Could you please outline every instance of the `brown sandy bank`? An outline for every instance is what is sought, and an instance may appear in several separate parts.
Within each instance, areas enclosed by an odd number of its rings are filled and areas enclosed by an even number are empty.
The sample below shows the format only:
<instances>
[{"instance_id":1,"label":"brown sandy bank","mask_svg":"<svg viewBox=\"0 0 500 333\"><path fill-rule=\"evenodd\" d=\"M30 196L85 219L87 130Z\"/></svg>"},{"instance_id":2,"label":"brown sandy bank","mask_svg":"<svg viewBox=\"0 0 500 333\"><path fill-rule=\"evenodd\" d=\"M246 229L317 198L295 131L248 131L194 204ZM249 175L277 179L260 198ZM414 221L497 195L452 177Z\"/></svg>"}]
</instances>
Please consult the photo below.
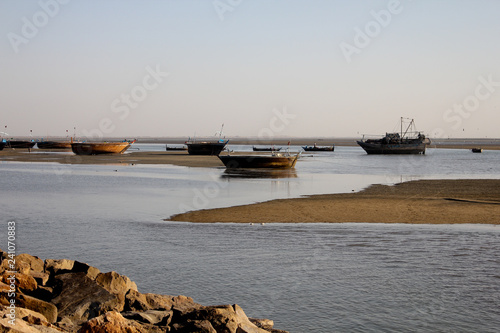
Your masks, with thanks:
<instances>
[{"instance_id":1,"label":"brown sandy bank","mask_svg":"<svg viewBox=\"0 0 500 333\"><path fill-rule=\"evenodd\" d=\"M89 155L76 155L69 151L65 152L33 149L29 153L27 149L4 149L0 154L0 161L35 162L51 162L67 164L121 164L125 165L136 164L168 164L180 166L195 167L216 167L223 166L223 163L219 160L217 156L205 156L189 155L185 152L147 152L133 151L129 153L121 154Z\"/></svg>"},{"instance_id":2,"label":"brown sandy bank","mask_svg":"<svg viewBox=\"0 0 500 333\"><path fill-rule=\"evenodd\" d=\"M374 185L360 192L344 194L316 195L293 199L283 199L254 204L224 208L195 211L172 216L167 221L208 222L236 222L243 223L294 222L298 223L317 222L367 222L390 223L419 223L436 224L455 223L500 224L500 180L474 180L423 180L401 183L394 186Z\"/></svg>"}]
</instances>

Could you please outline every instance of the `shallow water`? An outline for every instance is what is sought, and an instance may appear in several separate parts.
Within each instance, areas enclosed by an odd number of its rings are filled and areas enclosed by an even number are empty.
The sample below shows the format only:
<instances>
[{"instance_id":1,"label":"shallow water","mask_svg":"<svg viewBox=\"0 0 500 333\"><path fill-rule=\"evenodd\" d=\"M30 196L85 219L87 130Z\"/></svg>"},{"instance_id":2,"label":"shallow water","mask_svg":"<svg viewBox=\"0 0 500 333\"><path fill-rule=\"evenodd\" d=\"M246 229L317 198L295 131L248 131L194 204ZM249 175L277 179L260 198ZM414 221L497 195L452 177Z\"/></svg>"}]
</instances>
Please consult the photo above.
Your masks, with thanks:
<instances>
[{"instance_id":1,"label":"shallow water","mask_svg":"<svg viewBox=\"0 0 500 333\"><path fill-rule=\"evenodd\" d=\"M203 304L239 303L249 316L272 318L278 328L298 332L380 332L495 332L500 325L500 313L497 302L500 297L500 227L479 225L447 225L441 226L366 224L199 224L164 222L163 218L186 210L225 206L318 193L349 192L362 189L372 183L390 184L401 181L426 178L500 178L500 152L490 151L475 155L465 150L429 150L425 156L368 156L358 147L337 147L334 153L303 154L293 175L285 178L253 178L227 175L222 168L190 168L170 166L82 165L62 165L47 163L0 163L2 198L0 248L6 248L6 221L16 221L18 250L47 258L69 258L84 261L105 271L116 270L136 281L141 292L188 295ZM141 150L162 150L165 145L136 145Z\"/></svg>"}]
</instances>

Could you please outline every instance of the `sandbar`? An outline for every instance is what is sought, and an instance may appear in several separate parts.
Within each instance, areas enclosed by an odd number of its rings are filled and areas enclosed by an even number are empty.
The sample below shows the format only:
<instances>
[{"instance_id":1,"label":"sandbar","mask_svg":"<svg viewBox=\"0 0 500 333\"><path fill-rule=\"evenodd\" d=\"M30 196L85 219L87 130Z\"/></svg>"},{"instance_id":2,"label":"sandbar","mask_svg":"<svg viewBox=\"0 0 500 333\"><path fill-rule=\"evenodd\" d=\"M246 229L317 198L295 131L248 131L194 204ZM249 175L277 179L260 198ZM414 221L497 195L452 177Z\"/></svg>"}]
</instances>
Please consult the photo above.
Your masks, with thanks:
<instances>
[{"instance_id":1,"label":"sandbar","mask_svg":"<svg viewBox=\"0 0 500 333\"><path fill-rule=\"evenodd\" d=\"M190 155L186 152L154 152L134 151L121 154L85 155L74 155L71 151L63 152L65 151L43 150L33 149L29 153L27 149L4 149L0 154L0 161L35 162L52 162L66 164L96 164L101 165L105 164L120 165L147 164L166 164L190 167L223 167L224 165L217 156Z\"/></svg>"},{"instance_id":2,"label":"sandbar","mask_svg":"<svg viewBox=\"0 0 500 333\"><path fill-rule=\"evenodd\" d=\"M264 223L332 223L355 222L394 223L442 224L472 223L477 224L500 224L500 179L462 179L460 180L422 180L400 183L392 186L386 185L373 185L359 192L340 194L315 195L298 198L274 200L260 203L224 208L194 211L172 216L166 221L203 222Z\"/></svg>"}]
</instances>

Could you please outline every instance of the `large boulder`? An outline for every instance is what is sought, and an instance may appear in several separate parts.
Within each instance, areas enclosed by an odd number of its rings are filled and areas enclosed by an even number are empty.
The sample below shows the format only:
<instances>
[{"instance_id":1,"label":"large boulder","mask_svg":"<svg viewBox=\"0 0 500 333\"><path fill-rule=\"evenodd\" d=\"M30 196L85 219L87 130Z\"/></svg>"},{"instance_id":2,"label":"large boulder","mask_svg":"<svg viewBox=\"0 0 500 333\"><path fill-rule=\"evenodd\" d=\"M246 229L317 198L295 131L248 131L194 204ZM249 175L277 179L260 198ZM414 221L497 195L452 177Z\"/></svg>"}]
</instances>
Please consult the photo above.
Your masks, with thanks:
<instances>
[{"instance_id":1,"label":"large boulder","mask_svg":"<svg viewBox=\"0 0 500 333\"><path fill-rule=\"evenodd\" d=\"M216 332L233 333L269 333L269 331L258 327L250 321L242 309L236 303L235 305L205 306L190 312L177 318L176 318L174 312L174 319L176 324L172 324L173 332L187 332L201 325L207 329L199 332L212 332L213 328ZM210 327L207 323L207 320L210 324Z\"/></svg>"},{"instance_id":2,"label":"large boulder","mask_svg":"<svg viewBox=\"0 0 500 333\"><path fill-rule=\"evenodd\" d=\"M115 311L110 311L83 324L78 333L148 333L165 332L165 329L160 328L152 325L142 324L142 325L135 321L124 318L121 314Z\"/></svg>"},{"instance_id":3,"label":"large boulder","mask_svg":"<svg viewBox=\"0 0 500 333\"><path fill-rule=\"evenodd\" d=\"M75 263L75 261L74 260L64 259L45 259L44 271L52 276L71 272Z\"/></svg>"},{"instance_id":4,"label":"large boulder","mask_svg":"<svg viewBox=\"0 0 500 333\"><path fill-rule=\"evenodd\" d=\"M38 272L44 272L44 264L43 260L38 257L34 256L25 253L21 253L23 254L16 255L16 265L21 263L25 263L29 268L31 271Z\"/></svg>"},{"instance_id":5,"label":"large boulder","mask_svg":"<svg viewBox=\"0 0 500 333\"><path fill-rule=\"evenodd\" d=\"M98 284L111 293L124 296L130 290L137 291L137 287L136 283L130 280L127 276L121 275L116 272L112 271L112 272L98 274L95 280Z\"/></svg>"},{"instance_id":6,"label":"large boulder","mask_svg":"<svg viewBox=\"0 0 500 333\"><path fill-rule=\"evenodd\" d=\"M111 293L86 275L84 272L79 273L68 273L57 275L55 279L54 293L55 297L50 301L58 307L60 318L67 318L76 323L80 323L101 315L109 311L115 310L119 312L123 310L124 302L117 297L117 295Z\"/></svg>"},{"instance_id":7,"label":"large boulder","mask_svg":"<svg viewBox=\"0 0 500 333\"><path fill-rule=\"evenodd\" d=\"M52 323L57 322L58 310L54 304L26 295L22 294L17 294L17 299L16 306L31 310L41 314L46 318L47 322Z\"/></svg>"}]
</instances>

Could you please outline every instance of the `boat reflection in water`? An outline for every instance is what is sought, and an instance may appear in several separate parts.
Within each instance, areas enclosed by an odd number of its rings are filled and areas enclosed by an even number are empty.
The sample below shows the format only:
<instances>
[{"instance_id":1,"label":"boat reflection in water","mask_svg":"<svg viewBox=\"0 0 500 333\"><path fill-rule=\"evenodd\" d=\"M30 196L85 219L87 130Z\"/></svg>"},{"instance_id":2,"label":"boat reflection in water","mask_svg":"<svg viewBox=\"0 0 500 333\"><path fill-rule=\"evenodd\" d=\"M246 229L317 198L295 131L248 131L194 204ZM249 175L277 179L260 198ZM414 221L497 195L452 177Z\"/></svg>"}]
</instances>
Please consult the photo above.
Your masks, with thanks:
<instances>
[{"instance_id":1,"label":"boat reflection in water","mask_svg":"<svg viewBox=\"0 0 500 333\"><path fill-rule=\"evenodd\" d=\"M227 179L235 178L238 179L268 179L291 178L296 178L298 177L295 169L245 169L242 168L238 169L226 169L220 178Z\"/></svg>"}]
</instances>

